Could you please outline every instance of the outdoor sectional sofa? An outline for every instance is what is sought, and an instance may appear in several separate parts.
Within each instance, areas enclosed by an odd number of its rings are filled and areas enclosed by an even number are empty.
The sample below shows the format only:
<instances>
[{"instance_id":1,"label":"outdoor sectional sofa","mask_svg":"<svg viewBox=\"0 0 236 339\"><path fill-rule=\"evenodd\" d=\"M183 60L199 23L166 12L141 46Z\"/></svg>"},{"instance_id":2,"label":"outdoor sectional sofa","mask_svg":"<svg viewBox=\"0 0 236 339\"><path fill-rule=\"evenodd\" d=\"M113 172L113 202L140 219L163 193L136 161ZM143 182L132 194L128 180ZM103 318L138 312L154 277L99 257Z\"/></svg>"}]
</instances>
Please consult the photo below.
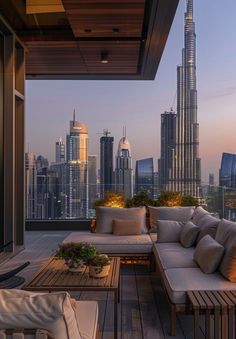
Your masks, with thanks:
<instances>
[{"instance_id":1,"label":"outdoor sectional sofa","mask_svg":"<svg viewBox=\"0 0 236 339\"><path fill-rule=\"evenodd\" d=\"M102 252L124 256L154 257L156 268L160 273L161 279L171 310L171 334L175 336L176 320L176 313L181 312L186 312L189 308L185 292L192 290L236 290L236 223L214 217L201 207L181 207L177 208L167 207L149 207L151 230L147 230L145 225L146 211L144 207L127 209L120 209L100 207L97 210L97 224L96 233L84 232L72 232L63 242L79 241L92 243ZM141 226L138 234L129 234L128 228L131 233L137 232L136 224L131 221L139 222ZM114 226L115 221L120 232Z\"/></svg>"}]
</instances>

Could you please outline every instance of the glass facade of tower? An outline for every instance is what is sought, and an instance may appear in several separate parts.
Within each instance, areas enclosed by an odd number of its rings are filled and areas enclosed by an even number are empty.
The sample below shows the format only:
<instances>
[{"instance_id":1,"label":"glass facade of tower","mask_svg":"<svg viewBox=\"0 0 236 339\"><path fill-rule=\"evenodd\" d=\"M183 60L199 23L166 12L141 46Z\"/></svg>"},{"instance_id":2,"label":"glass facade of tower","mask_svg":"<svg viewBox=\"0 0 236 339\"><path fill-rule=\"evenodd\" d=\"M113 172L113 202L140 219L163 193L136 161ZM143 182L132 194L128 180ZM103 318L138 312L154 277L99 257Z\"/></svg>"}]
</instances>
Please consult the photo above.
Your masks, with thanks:
<instances>
[{"instance_id":1,"label":"glass facade of tower","mask_svg":"<svg viewBox=\"0 0 236 339\"><path fill-rule=\"evenodd\" d=\"M220 171L220 186L224 187L229 187L236 188L236 154L224 153L223 152L222 157Z\"/></svg>"},{"instance_id":2,"label":"glass facade of tower","mask_svg":"<svg viewBox=\"0 0 236 339\"><path fill-rule=\"evenodd\" d=\"M135 175L135 188L136 194L142 191L146 191L149 197L149 198L153 198L154 182L154 181L153 158L148 158L146 159L137 160L136 162Z\"/></svg>"},{"instance_id":3,"label":"glass facade of tower","mask_svg":"<svg viewBox=\"0 0 236 339\"><path fill-rule=\"evenodd\" d=\"M105 135L100 138L100 191L101 197L104 197L105 192L113 191L113 148L114 138L110 136Z\"/></svg>"}]
</instances>

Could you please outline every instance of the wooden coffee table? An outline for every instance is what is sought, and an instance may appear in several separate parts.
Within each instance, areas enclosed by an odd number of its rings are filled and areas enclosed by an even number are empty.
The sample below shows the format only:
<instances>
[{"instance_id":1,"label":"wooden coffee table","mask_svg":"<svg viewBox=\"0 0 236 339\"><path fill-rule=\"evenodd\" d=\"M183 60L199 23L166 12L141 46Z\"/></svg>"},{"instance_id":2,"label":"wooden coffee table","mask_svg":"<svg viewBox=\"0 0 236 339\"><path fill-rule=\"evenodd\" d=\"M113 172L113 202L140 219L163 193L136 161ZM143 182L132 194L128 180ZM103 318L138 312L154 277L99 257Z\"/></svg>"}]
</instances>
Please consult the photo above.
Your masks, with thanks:
<instances>
[{"instance_id":1,"label":"wooden coffee table","mask_svg":"<svg viewBox=\"0 0 236 339\"><path fill-rule=\"evenodd\" d=\"M111 258L111 267L108 276L104 278L93 278L89 276L87 267L82 273L73 273L69 271L63 260L55 257L52 257L40 268L26 284L23 289L30 291L49 291L47 292L56 291L97 291L101 292L106 291L114 293L114 337L117 338L117 324L118 304L120 297L120 257L115 257Z\"/></svg>"}]
</instances>

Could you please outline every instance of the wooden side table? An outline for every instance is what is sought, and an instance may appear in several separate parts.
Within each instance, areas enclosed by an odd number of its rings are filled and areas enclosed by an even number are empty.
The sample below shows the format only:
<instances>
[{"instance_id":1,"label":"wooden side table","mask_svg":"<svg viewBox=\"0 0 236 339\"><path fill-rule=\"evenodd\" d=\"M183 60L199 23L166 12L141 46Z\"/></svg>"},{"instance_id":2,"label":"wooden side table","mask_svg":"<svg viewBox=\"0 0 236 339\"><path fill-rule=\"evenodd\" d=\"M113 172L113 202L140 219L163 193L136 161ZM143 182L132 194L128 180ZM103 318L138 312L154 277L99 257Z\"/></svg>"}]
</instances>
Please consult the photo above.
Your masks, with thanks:
<instances>
[{"instance_id":1,"label":"wooden side table","mask_svg":"<svg viewBox=\"0 0 236 339\"><path fill-rule=\"evenodd\" d=\"M193 309L194 315L194 338L197 339L199 338L200 322L200 313L205 313L205 330L206 338L210 339L211 332L210 319L212 314L214 318L214 338L217 339L219 338L224 339L235 339L235 317L236 295L236 291L188 291L187 296ZM219 326L221 321L221 327Z\"/></svg>"},{"instance_id":2,"label":"wooden side table","mask_svg":"<svg viewBox=\"0 0 236 339\"><path fill-rule=\"evenodd\" d=\"M101 292L106 291L114 293L114 337L117 338L118 326L117 322L118 310L118 304L120 297L120 257L115 257L111 258L111 267L108 276L104 278L94 278L89 276L88 267L81 273L73 273L69 271L63 260L55 257L52 257L40 268L26 284L23 289L30 291L49 291L47 292L56 291L94 291Z\"/></svg>"}]
</instances>

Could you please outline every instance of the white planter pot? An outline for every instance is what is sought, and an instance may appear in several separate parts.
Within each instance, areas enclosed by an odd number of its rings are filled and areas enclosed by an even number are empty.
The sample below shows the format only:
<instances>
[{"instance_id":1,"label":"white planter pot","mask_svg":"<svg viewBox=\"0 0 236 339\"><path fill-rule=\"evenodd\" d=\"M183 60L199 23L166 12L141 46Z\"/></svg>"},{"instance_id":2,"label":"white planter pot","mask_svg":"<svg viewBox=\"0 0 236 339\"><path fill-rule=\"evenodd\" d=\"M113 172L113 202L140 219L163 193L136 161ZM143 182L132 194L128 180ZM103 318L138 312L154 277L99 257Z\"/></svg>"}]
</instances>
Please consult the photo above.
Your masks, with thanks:
<instances>
[{"instance_id":1,"label":"white planter pot","mask_svg":"<svg viewBox=\"0 0 236 339\"><path fill-rule=\"evenodd\" d=\"M89 274L91 277L100 278L106 277L109 273L110 267L111 265L110 264L102 267L98 266L91 266L90 264L89 269Z\"/></svg>"}]
</instances>

